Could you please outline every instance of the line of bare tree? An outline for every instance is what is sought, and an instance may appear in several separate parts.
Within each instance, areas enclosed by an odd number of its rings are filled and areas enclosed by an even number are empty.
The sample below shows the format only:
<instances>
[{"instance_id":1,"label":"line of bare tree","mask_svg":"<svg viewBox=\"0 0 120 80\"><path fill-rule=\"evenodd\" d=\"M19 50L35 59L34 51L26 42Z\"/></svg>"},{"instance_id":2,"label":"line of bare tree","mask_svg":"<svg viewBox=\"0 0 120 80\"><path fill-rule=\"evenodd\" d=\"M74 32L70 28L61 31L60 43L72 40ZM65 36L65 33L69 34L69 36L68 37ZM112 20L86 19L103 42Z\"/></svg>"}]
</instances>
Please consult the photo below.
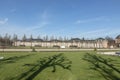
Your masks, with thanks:
<instances>
[{"instance_id":1,"label":"line of bare tree","mask_svg":"<svg viewBox=\"0 0 120 80\"><path fill-rule=\"evenodd\" d=\"M69 38L65 36L65 37L58 36L60 37L53 36L49 36L51 37L47 36L49 35L41 36L39 34L37 38L33 38L33 37L32 33L28 38L28 35L27 37L25 33L21 39L17 37L19 36L16 34L15 34L12 36L6 33L4 36L1 36L0 34L0 46L12 46L12 45L16 46L15 42L19 40L23 41L25 45L26 40L27 41L31 42L31 47L32 45L32 43L34 40L38 41L42 41L40 42L45 41L43 42L51 41L57 44L57 42L64 42L71 41L73 43L77 41L79 44L79 42L83 43L82 45L84 46L84 44L85 43L82 42L87 41L85 42L89 44L89 40L84 38L79 39L81 38ZM104 38L97 38L100 39L105 39L109 41L110 42L109 45L111 45L111 44L114 39L108 36ZM92 42L92 39L91 40ZM47 43L46 44L47 46Z\"/></svg>"}]
</instances>

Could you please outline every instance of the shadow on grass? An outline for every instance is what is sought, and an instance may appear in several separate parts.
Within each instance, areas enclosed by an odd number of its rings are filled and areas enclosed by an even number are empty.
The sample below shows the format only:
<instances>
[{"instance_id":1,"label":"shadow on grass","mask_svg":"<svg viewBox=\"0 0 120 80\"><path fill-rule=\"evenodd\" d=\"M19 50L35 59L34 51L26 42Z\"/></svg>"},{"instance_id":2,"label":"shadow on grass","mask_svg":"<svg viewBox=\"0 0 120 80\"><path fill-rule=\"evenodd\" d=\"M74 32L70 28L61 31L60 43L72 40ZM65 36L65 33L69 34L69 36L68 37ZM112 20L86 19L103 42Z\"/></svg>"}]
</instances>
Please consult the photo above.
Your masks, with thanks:
<instances>
[{"instance_id":1,"label":"shadow on grass","mask_svg":"<svg viewBox=\"0 0 120 80\"><path fill-rule=\"evenodd\" d=\"M0 65L11 63L15 63L16 61L30 56L34 54L30 54L28 55L18 56L10 57L6 59L0 60Z\"/></svg>"},{"instance_id":2,"label":"shadow on grass","mask_svg":"<svg viewBox=\"0 0 120 80\"><path fill-rule=\"evenodd\" d=\"M71 64L72 62L70 60L63 56L63 54L56 54L58 55L49 56L51 57L46 57L42 58L38 61L37 62L36 64L26 64L23 66L27 66L31 67L32 65L32 68L26 72L21 74L21 76L18 76L20 77L9 79L12 80L19 80L23 79L28 80L32 80L39 74L44 70L49 67L53 67L52 73L53 72L57 71L56 70L56 67L59 66L63 68L64 69L71 70L70 67L71 69Z\"/></svg>"},{"instance_id":3,"label":"shadow on grass","mask_svg":"<svg viewBox=\"0 0 120 80\"><path fill-rule=\"evenodd\" d=\"M120 80L120 75L119 77L120 73L120 69L119 69L115 67L118 67L111 63L115 60L109 59L111 58L106 59L99 56L98 56L91 54L87 53L85 54L83 59L87 61L93 65L91 66L90 67L90 68L97 71L107 80Z\"/></svg>"}]
</instances>

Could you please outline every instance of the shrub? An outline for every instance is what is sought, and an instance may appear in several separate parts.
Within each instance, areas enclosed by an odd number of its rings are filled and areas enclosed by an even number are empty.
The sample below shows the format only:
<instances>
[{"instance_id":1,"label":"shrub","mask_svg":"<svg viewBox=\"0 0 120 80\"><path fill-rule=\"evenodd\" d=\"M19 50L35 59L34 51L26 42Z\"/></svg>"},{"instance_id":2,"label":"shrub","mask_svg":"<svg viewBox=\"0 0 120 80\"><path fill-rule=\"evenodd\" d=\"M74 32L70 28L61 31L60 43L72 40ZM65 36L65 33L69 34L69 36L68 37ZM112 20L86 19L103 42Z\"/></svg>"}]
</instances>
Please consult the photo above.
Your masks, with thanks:
<instances>
[{"instance_id":1,"label":"shrub","mask_svg":"<svg viewBox=\"0 0 120 80\"><path fill-rule=\"evenodd\" d=\"M78 46L76 45L71 45L68 47L73 48L78 48Z\"/></svg>"},{"instance_id":2,"label":"shrub","mask_svg":"<svg viewBox=\"0 0 120 80\"><path fill-rule=\"evenodd\" d=\"M97 48L94 48L94 51L97 51Z\"/></svg>"},{"instance_id":3,"label":"shrub","mask_svg":"<svg viewBox=\"0 0 120 80\"><path fill-rule=\"evenodd\" d=\"M36 52L35 48L33 46L32 51L32 52Z\"/></svg>"},{"instance_id":4,"label":"shrub","mask_svg":"<svg viewBox=\"0 0 120 80\"><path fill-rule=\"evenodd\" d=\"M60 46L58 45L53 45L53 48L60 48Z\"/></svg>"}]
</instances>

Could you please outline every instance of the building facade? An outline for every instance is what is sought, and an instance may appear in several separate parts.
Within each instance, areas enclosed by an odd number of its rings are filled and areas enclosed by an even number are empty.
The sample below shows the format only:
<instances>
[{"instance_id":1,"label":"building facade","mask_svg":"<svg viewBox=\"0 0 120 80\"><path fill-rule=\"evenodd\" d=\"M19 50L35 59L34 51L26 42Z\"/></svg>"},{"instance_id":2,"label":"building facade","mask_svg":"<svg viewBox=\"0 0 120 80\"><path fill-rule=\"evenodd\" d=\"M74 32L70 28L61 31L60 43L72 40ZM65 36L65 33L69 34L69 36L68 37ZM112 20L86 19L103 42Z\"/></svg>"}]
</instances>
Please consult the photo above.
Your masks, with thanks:
<instances>
[{"instance_id":1,"label":"building facade","mask_svg":"<svg viewBox=\"0 0 120 80\"><path fill-rule=\"evenodd\" d=\"M33 39L32 41L28 40L24 41L20 41L19 39L19 41L15 41L14 44L14 46L27 46L36 47L40 47L55 48L109 48L108 43L108 41L104 39L90 40L86 40L74 39L65 41L55 40L46 41L40 40L34 39L36 40Z\"/></svg>"},{"instance_id":2,"label":"building facade","mask_svg":"<svg viewBox=\"0 0 120 80\"><path fill-rule=\"evenodd\" d=\"M115 43L116 47L120 47L120 35L118 35L115 40Z\"/></svg>"}]
</instances>

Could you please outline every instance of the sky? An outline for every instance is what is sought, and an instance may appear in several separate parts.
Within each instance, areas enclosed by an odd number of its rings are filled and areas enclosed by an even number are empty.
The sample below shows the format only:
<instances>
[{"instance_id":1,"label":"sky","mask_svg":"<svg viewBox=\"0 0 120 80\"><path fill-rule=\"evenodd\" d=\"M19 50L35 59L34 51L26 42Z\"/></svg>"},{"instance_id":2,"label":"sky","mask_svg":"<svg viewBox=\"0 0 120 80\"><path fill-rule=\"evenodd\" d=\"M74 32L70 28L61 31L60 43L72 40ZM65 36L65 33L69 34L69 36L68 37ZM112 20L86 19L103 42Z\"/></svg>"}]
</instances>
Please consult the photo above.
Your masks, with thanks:
<instances>
[{"instance_id":1,"label":"sky","mask_svg":"<svg viewBox=\"0 0 120 80\"><path fill-rule=\"evenodd\" d=\"M114 38L115 37L120 34L120 0L0 0L0 35L4 35L7 33L11 35L16 34L20 37L24 35L25 33L28 37L32 34L35 37L39 36L38 35L42 36L46 35L51 36L59 36L76 37L83 38L81 37L89 38L93 38L109 36Z\"/></svg>"}]
</instances>

